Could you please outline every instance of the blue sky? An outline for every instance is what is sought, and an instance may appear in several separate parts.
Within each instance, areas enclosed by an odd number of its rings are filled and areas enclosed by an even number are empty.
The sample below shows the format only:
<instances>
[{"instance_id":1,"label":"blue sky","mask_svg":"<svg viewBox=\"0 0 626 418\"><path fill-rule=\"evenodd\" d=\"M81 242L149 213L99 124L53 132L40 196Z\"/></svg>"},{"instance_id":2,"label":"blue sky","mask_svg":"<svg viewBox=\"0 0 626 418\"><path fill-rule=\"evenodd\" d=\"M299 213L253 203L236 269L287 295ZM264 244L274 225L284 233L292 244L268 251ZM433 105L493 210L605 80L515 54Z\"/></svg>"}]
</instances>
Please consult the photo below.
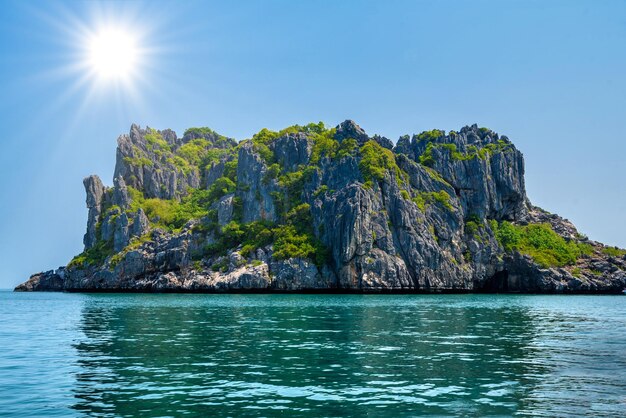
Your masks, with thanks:
<instances>
[{"instance_id":1,"label":"blue sky","mask_svg":"<svg viewBox=\"0 0 626 418\"><path fill-rule=\"evenodd\" d=\"M264 127L275 129L298 123L321 120L333 125L347 118L354 119L371 134L378 133L391 138L435 128L453 130L474 122L508 136L525 155L527 192L533 203L572 220L590 238L626 248L626 182L624 158L626 154L626 1L366 1L110 2L28 2L4 0L0 12L0 124L2 128L0 162L0 287L9 288L26 279L30 273L62 266L81 250L87 214L81 178L94 173L111 185L117 135L127 132L132 122L182 132L190 126L208 126L225 135L243 139ZM83 69L77 68L86 34L106 24L126 26L139 34L144 55L140 73L131 85L123 87L88 79Z\"/></svg>"}]
</instances>

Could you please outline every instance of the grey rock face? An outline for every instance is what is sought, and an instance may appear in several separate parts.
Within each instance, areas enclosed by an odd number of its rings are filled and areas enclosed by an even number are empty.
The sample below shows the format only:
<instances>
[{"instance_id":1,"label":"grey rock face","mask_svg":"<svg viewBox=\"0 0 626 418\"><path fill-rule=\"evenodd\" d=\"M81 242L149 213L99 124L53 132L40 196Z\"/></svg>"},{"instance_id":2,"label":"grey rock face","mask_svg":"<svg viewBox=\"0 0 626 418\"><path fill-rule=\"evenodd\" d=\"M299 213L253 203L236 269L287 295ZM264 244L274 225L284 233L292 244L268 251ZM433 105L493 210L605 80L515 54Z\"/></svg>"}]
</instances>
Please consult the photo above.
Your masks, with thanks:
<instances>
[{"instance_id":1,"label":"grey rock face","mask_svg":"<svg viewBox=\"0 0 626 418\"><path fill-rule=\"evenodd\" d=\"M129 134L119 137L113 188L107 189L96 175L84 179L89 211L85 249L102 242L114 249L99 265L71 265L65 269L36 274L15 290L123 290L161 292L208 292L334 290L368 292L458 291L561 293L620 292L626 285L626 255L582 237L571 222L532 206L525 194L523 155L505 137L475 125L447 134L437 131L401 137L393 150L395 165L379 174L365 179L364 160L358 149L351 152L325 155L312 166L311 158L316 138L304 132L287 134L267 143L272 156L250 140L239 144L236 158L232 150L191 170L175 158L180 147L197 140L208 141L214 149L228 149L236 143L208 129L191 129L180 139L171 130L158 131L132 126ZM287 216L286 201L294 199L293 190L288 190L284 180L298 171L302 177L295 199L310 206L310 215L301 227L328 250L327 259L310 260L303 258L279 259L276 241L251 250L238 243L217 252L206 251L220 244L222 227L234 220L243 223L263 220L269 229L279 227ZM190 221L175 233L151 224L143 210L130 211L134 187L147 198L181 199L189 188L206 188L232 168L237 157L237 191L212 202L206 217ZM545 269L530 257L501 247L494 230L501 220L524 226L528 223L547 224L564 239L587 245L589 250L571 265ZM362 146L371 138L353 121L346 121L336 127L336 141L353 138ZM393 146L388 139L374 135L371 139L381 146L381 159Z\"/></svg>"},{"instance_id":2,"label":"grey rock face","mask_svg":"<svg viewBox=\"0 0 626 418\"><path fill-rule=\"evenodd\" d=\"M253 145L250 141L241 145L239 150L237 174L238 186L237 196L242 199L243 213L243 217L242 221L246 223L254 221L263 220L273 222L277 220L276 209L272 192L278 192L277 185L275 179L267 179L267 166L258 153L254 151Z\"/></svg>"},{"instance_id":3,"label":"grey rock face","mask_svg":"<svg viewBox=\"0 0 626 418\"><path fill-rule=\"evenodd\" d=\"M128 209L130 205L130 199L126 185L125 180L121 176L114 179L113 198L113 204L118 206L123 209Z\"/></svg>"},{"instance_id":4,"label":"grey rock face","mask_svg":"<svg viewBox=\"0 0 626 418\"><path fill-rule=\"evenodd\" d=\"M113 241L113 248L115 252L118 252L125 248L128 244L130 239L129 224L128 218L126 213L122 213L122 214L116 217L114 222Z\"/></svg>"},{"instance_id":5,"label":"grey rock face","mask_svg":"<svg viewBox=\"0 0 626 418\"><path fill-rule=\"evenodd\" d=\"M138 237L142 236L149 232L150 228L149 221L143 209L139 208L135 214L133 218L132 227L130 231L130 235Z\"/></svg>"},{"instance_id":6,"label":"grey rock face","mask_svg":"<svg viewBox=\"0 0 626 418\"><path fill-rule=\"evenodd\" d=\"M100 239L107 242L112 241L114 237L114 233L116 229L116 221L119 217L121 213L120 209L116 208L110 208L104 215L103 213L103 218L100 224Z\"/></svg>"},{"instance_id":7,"label":"grey rock face","mask_svg":"<svg viewBox=\"0 0 626 418\"><path fill-rule=\"evenodd\" d=\"M97 241L96 232L96 227L100 216L103 197L105 192L105 188L97 175L93 175L85 178L83 181L86 193L86 203L88 210L87 230L84 236L83 242L86 250L92 247Z\"/></svg>"},{"instance_id":8,"label":"grey rock face","mask_svg":"<svg viewBox=\"0 0 626 418\"><path fill-rule=\"evenodd\" d=\"M222 161L212 163L211 166L206 169L206 181L207 187L211 185L219 178L223 176L225 169L225 160L220 160Z\"/></svg>"},{"instance_id":9,"label":"grey rock face","mask_svg":"<svg viewBox=\"0 0 626 418\"><path fill-rule=\"evenodd\" d=\"M334 287L334 281L329 277L324 277L316 266L308 260L300 259L291 259L274 262L270 270L275 273L271 281L271 288L275 290L288 291L295 291L303 289L326 289Z\"/></svg>"},{"instance_id":10,"label":"grey rock face","mask_svg":"<svg viewBox=\"0 0 626 418\"><path fill-rule=\"evenodd\" d=\"M218 223L221 227L227 224L233 219L234 203L233 205L234 194L230 194L223 197L216 203Z\"/></svg>"},{"instance_id":11,"label":"grey rock face","mask_svg":"<svg viewBox=\"0 0 626 418\"><path fill-rule=\"evenodd\" d=\"M392 150L394 146L392 141L389 139L385 137L377 135L375 135L371 138L384 148L391 150Z\"/></svg>"},{"instance_id":12,"label":"grey rock face","mask_svg":"<svg viewBox=\"0 0 626 418\"><path fill-rule=\"evenodd\" d=\"M174 144L167 142L161 131L155 134L163 137L162 142L156 142L152 144L146 140L146 135L151 133L147 130L143 130L136 127L131 129L130 135L123 135L118 138L118 148L114 176L123 178L126 184L144 192L145 197L151 198L174 199L185 194L188 187L197 188L200 184L200 175L196 170L184 171L166 158L162 158ZM169 137L172 142L176 142L176 138Z\"/></svg>"},{"instance_id":13,"label":"grey rock face","mask_svg":"<svg viewBox=\"0 0 626 418\"><path fill-rule=\"evenodd\" d=\"M313 144L306 134L299 133L297 134L292 134L279 138L272 143L274 154L279 164L287 171L295 171L299 166L308 164L312 151Z\"/></svg>"},{"instance_id":14,"label":"grey rock face","mask_svg":"<svg viewBox=\"0 0 626 418\"><path fill-rule=\"evenodd\" d=\"M497 134L474 126L465 127L458 133L443 135L432 141L426 141L415 135L411 141L406 136L401 138L394 150L400 154L404 154L416 162L429 150L433 157L433 169L448 183L454 187L455 193L459 198L464 217L475 215L481 218L517 221L524 219L528 215L524 178L524 163L522 154L504 137L500 138ZM439 145L450 145L455 147L458 152L464 155L470 155L473 148L482 148L490 145L498 149L495 153L485 152L483 157L478 156L467 159L456 158L448 149Z\"/></svg>"}]
</instances>

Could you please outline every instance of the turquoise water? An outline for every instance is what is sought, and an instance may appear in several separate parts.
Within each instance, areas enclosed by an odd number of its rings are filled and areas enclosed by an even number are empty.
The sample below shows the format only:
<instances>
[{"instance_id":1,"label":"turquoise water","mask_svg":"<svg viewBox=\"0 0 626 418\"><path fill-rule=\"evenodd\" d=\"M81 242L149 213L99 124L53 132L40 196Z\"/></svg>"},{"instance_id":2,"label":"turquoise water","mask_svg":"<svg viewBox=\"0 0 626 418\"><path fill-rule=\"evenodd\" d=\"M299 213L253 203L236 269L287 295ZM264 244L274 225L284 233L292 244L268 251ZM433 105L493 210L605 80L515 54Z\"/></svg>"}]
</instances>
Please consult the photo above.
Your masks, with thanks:
<instances>
[{"instance_id":1,"label":"turquoise water","mask_svg":"<svg viewBox=\"0 0 626 418\"><path fill-rule=\"evenodd\" d=\"M277 416L408 416L426 414L449 416L568 416L585 414L593 416L624 416L626 409L626 296L436 295L178 295L23 293L0 292L0 416Z\"/></svg>"}]
</instances>

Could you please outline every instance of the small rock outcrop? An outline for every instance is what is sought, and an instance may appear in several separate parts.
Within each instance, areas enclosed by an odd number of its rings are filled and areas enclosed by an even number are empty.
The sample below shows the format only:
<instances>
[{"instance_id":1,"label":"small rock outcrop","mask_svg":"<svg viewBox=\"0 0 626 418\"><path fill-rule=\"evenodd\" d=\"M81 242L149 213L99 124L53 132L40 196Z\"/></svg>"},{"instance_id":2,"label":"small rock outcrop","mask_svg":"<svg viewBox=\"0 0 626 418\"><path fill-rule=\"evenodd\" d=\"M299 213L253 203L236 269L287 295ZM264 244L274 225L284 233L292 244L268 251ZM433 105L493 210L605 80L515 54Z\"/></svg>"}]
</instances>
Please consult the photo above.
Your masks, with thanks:
<instances>
[{"instance_id":1,"label":"small rock outcrop","mask_svg":"<svg viewBox=\"0 0 626 418\"><path fill-rule=\"evenodd\" d=\"M15 291L63 291L65 287L65 267L60 267L56 270L52 270L35 274L30 277L27 281L19 285L15 289Z\"/></svg>"},{"instance_id":2,"label":"small rock outcrop","mask_svg":"<svg viewBox=\"0 0 626 418\"><path fill-rule=\"evenodd\" d=\"M329 130L323 123L289 127L277 133L266 129L240 143L206 128L190 128L179 138L174 131L131 126L129 134L119 136L113 185L107 188L95 174L84 179L88 217L83 251L60 269L36 274L15 289L21 291L258 292L329 291L354 292L521 292L544 293L620 293L626 286L626 251L586 239L569 221L532 205L526 195L523 155L507 137L474 125L450 132L435 130L400 137L396 144L381 135L370 136L353 121L348 120Z\"/></svg>"}]
</instances>

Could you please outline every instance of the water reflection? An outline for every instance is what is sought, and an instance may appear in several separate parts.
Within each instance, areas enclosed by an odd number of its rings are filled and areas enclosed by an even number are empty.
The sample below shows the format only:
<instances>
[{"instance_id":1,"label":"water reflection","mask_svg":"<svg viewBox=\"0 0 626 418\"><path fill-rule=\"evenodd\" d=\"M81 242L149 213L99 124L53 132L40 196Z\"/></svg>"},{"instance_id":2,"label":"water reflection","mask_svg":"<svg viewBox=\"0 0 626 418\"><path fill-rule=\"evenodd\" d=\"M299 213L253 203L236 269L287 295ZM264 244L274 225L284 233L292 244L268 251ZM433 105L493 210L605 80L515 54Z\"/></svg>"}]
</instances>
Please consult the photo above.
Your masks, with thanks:
<instances>
[{"instance_id":1,"label":"water reflection","mask_svg":"<svg viewBox=\"0 0 626 418\"><path fill-rule=\"evenodd\" d=\"M626 365L619 355L622 347L599 341L599 348L588 348L610 364L577 364L585 354L579 352L592 331L601 325L599 318L589 317L584 310L543 308L530 298L487 295L402 296L226 295L89 295L84 302L80 327L85 338L75 345L79 357L73 409L91 416L224 416L289 414L319 416L394 416L419 414L458 415L561 415L594 407L598 415L614 413L624 403L624 375L614 372L607 382L605 372ZM580 397L581 381L594 391L594 399ZM616 334L616 344L625 344L623 330Z\"/></svg>"}]
</instances>

